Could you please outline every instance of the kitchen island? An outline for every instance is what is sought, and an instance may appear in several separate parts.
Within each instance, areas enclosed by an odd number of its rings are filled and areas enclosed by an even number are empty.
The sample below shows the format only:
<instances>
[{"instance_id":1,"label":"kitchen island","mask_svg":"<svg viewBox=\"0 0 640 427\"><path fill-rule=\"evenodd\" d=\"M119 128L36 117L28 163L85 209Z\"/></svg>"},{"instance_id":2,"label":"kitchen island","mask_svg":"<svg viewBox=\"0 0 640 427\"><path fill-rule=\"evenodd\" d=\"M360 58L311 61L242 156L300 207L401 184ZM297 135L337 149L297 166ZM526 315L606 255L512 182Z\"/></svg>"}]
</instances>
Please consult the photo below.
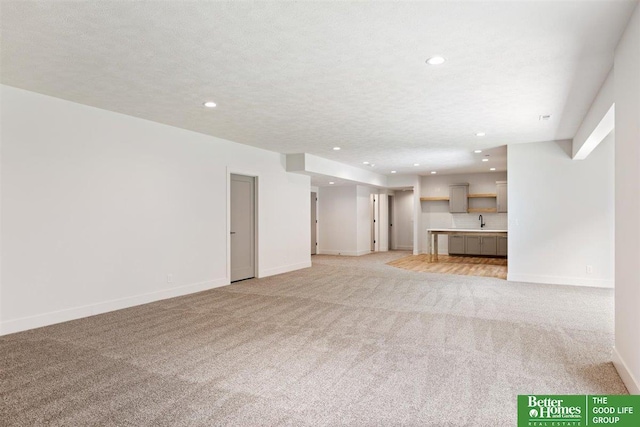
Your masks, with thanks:
<instances>
[{"instance_id":1,"label":"kitchen island","mask_svg":"<svg viewBox=\"0 0 640 427\"><path fill-rule=\"evenodd\" d=\"M427 230L427 249L429 256L429 262L438 261L438 236L441 234L451 235L472 236L497 237L507 237L507 230L491 229L473 229L451 228L432 228Z\"/></svg>"}]
</instances>

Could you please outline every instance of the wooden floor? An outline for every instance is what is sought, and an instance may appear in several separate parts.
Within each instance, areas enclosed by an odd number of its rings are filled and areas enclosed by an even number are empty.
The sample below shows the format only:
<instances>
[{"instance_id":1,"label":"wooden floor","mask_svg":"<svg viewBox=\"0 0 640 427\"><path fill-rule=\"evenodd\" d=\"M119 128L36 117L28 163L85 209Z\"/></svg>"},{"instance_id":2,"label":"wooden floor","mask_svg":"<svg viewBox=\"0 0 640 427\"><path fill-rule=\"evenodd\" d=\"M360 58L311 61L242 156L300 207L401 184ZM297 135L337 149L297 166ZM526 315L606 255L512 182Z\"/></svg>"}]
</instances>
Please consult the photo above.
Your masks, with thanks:
<instances>
[{"instance_id":1,"label":"wooden floor","mask_svg":"<svg viewBox=\"0 0 640 427\"><path fill-rule=\"evenodd\" d=\"M447 274L492 277L506 280L507 276L507 259L502 258L469 257L457 256L439 255L437 262L430 262L427 254L413 255L389 262L388 265L412 271Z\"/></svg>"}]
</instances>

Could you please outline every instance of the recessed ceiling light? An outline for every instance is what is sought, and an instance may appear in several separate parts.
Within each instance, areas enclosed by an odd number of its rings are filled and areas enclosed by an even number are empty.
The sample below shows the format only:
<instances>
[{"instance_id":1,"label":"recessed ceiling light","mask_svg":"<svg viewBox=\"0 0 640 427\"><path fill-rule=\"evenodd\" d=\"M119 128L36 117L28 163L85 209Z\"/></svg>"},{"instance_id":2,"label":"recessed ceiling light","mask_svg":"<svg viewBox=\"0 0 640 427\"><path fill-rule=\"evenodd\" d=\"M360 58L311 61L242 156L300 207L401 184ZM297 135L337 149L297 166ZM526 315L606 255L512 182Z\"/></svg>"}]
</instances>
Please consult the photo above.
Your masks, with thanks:
<instances>
[{"instance_id":1,"label":"recessed ceiling light","mask_svg":"<svg viewBox=\"0 0 640 427\"><path fill-rule=\"evenodd\" d=\"M483 158L482 160L483 162L487 162L490 160L487 158Z\"/></svg>"},{"instance_id":2,"label":"recessed ceiling light","mask_svg":"<svg viewBox=\"0 0 640 427\"><path fill-rule=\"evenodd\" d=\"M367 165L370 163L368 161L364 161L363 164Z\"/></svg>"},{"instance_id":3,"label":"recessed ceiling light","mask_svg":"<svg viewBox=\"0 0 640 427\"><path fill-rule=\"evenodd\" d=\"M413 166L418 166L421 164L417 163L414 163Z\"/></svg>"},{"instance_id":4,"label":"recessed ceiling light","mask_svg":"<svg viewBox=\"0 0 640 427\"><path fill-rule=\"evenodd\" d=\"M480 153L483 151L481 150L474 150L474 153Z\"/></svg>"},{"instance_id":5,"label":"recessed ceiling light","mask_svg":"<svg viewBox=\"0 0 640 427\"><path fill-rule=\"evenodd\" d=\"M394 174L397 172L394 170L392 170L391 173Z\"/></svg>"},{"instance_id":6,"label":"recessed ceiling light","mask_svg":"<svg viewBox=\"0 0 640 427\"><path fill-rule=\"evenodd\" d=\"M431 171L431 174L437 174L437 171Z\"/></svg>"},{"instance_id":7,"label":"recessed ceiling light","mask_svg":"<svg viewBox=\"0 0 640 427\"><path fill-rule=\"evenodd\" d=\"M494 167L489 169L491 170L489 171L494 171L497 169Z\"/></svg>"},{"instance_id":8,"label":"recessed ceiling light","mask_svg":"<svg viewBox=\"0 0 640 427\"><path fill-rule=\"evenodd\" d=\"M342 148L338 147L333 147L334 152L335 151L338 151Z\"/></svg>"},{"instance_id":9,"label":"recessed ceiling light","mask_svg":"<svg viewBox=\"0 0 640 427\"><path fill-rule=\"evenodd\" d=\"M486 133L484 132L477 132L475 135L478 137L482 137L486 135Z\"/></svg>"},{"instance_id":10,"label":"recessed ceiling light","mask_svg":"<svg viewBox=\"0 0 640 427\"><path fill-rule=\"evenodd\" d=\"M336 183L332 181L328 183L330 184L331 185L332 185Z\"/></svg>"},{"instance_id":11,"label":"recessed ceiling light","mask_svg":"<svg viewBox=\"0 0 640 427\"><path fill-rule=\"evenodd\" d=\"M434 56L429 58L426 61L427 64L432 65L440 65L444 63L446 59L441 56Z\"/></svg>"},{"instance_id":12,"label":"recessed ceiling light","mask_svg":"<svg viewBox=\"0 0 640 427\"><path fill-rule=\"evenodd\" d=\"M539 120L544 121L550 120L551 116L552 115L540 115L539 118Z\"/></svg>"},{"instance_id":13,"label":"recessed ceiling light","mask_svg":"<svg viewBox=\"0 0 640 427\"><path fill-rule=\"evenodd\" d=\"M208 108L212 108L216 107L217 104L215 102L211 101L206 101L208 102L204 102L203 105Z\"/></svg>"}]
</instances>

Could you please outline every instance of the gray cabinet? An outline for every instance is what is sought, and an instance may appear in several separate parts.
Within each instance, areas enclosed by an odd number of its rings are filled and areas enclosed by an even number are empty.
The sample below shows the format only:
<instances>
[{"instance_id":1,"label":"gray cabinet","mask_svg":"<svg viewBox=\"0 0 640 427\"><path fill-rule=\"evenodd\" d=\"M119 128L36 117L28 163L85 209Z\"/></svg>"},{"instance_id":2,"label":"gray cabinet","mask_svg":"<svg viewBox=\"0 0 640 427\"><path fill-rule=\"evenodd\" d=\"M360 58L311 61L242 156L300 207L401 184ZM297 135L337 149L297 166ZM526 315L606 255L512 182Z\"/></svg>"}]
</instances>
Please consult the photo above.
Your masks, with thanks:
<instances>
[{"instance_id":1,"label":"gray cabinet","mask_svg":"<svg viewBox=\"0 0 640 427\"><path fill-rule=\"evenodd\" d=\"M464 238L464 248L465 246L464 255L475 255L480 256L484 255L489 256L501 255L498 252L498 237L494 236L484 236L466 235Z\"/></svg>"},{"instance_id":2,"label":"gray cabinet","mask_svg":"<svg viewBox=\"0 0 640 427\"><path fill-rule=\"evenodd\" d=\"M502 213L508 212L508 201L507 194L508 196L507 185L507 181L497 181L496 184L497 208L497 212Z\"/></svg>"},{"instance_id":3,"label":"gray cabinet","mask_svg":"<svg viewBox=\"0 0 640 427\"><path fill-rule=\"evenodd\" d=\"M497 255L500 256L505 256L505 258L508 254L508 244L507 237L505 236L501 236L497 237Z\"/></svg>"},{"instance_id":4,"label":"gray cabinet","mask_svg":"<svg viewBox=\"0 0 640 427\"><path fill-rule=\"evenodd\" d=\"M451 213L468 213L468 194L469 184L457 184L450 186L449 209Z\"/></svg>"},{"instance_id":5,"label":"gray cabinet","mask_svg":"<svg viewBox=\"0 0 640 427\"><path fill-rule=\"evenodd\" d=\"M481 236L465 236L465 254L470 255L481 255Z\"/></svg>"},{"instance_id":6,"label":"gray cabinet","mask_svg":"<svg viewBox=\"0 0 640 427\"><path fill-rule=\"evenodd\" d=\"M508 255L507 236L499 235L483 235L479 233L477 234L448 234L448 251L449 255L497 256L505 257Z\"/></svg>"},{"instance_id":7,"label":"gray cabinet","mask_svg":"<svg viewBox=\"0 0 640 427\"><path fill-rule=\"evenodd\" d=\"M448 246L448 254L465 254L465 236L461 235L449 235Z\"/></svg>"},{"instance_id":8,"label":"gray cabinet","mask_svg":"<svg viewBox=\"0 0 640 427\"><path fill-rule=\"evenodd\" d=\"M480 251L481 255L489 255L493 256L497 255L497 237L493 236L483 236L479 239L481 239L481 244Z\"/></svg>"}]
</instances>

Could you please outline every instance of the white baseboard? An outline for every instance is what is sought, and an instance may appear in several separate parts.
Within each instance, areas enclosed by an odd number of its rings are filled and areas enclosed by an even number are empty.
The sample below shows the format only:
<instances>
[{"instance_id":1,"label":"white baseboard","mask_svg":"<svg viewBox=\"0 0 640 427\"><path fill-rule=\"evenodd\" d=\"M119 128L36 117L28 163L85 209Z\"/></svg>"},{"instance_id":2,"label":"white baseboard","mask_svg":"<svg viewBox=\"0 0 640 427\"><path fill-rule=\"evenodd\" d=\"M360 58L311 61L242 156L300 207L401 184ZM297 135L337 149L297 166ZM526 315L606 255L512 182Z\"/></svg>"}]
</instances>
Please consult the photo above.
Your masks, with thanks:
<instances>
[{"instance_id":1,"label":"white baseboard","mask_svg":"<svg viewBox=\"0 0 640 427\"><path fill-rule=\"evenodd\" d=\"M627 364L623 360L615 347L614 347L612 352L613 364L626 387L630 394L636 395L640 395L640 382L636 379L628 368Z\"/></svg>"},{"instance_id":2,"label":"white baseboard","mask_svg":"<svg viewBox=\"0 0 640 427\"><path fill-rule=\"evenodd\" d=\"M317 252L318 255L342 255L342 253L341 251L329 250L318 249Z\"/></svg>"},{"instance_id":3,"label":"white baseboard","mask_svg":"<svg viewBox=\"0 0 640 427\"><path fill-rule=\"evenodd\" d=\"M394 249L399 250L413 250L413 246L405 246L399 245Z\"/></svg>"},{"instance_id":4,"label":"white baseboard","mask_svg":"<svg viewBox=\"0 0 640 427\"><path fill-rule=\"evenodd\" d=\"M68 321L144 304L224 286L229 284L229 280L225 278L219 279L181 286L154 292L138 295L77 307L9 320L0 323L0 336Z\"/></svg>"},{"instance_id":5,"label":"white baseboard","mask_svg":"<svg viewBox=\"0 0 640 427\"><path fill-rule=\"evenodd\" d=\"M594 287L607 288L613 288L614 284L613 280L605 279L592 279L577 277L558 276L536 275L526 274L508 273L507 278L508 281L533 283L579 286Z\"/></svg>"},{"instance_id":6,"label":"white baseboard","mask_svg":"<svg viewBox=\"0 0 640 427\"><path fill-rule=\"evenodd\" d=\"M371 253L371 251L370 250L362 251L351 251L331 250L319 250L317 254L328 255L353 256L359 256Z\"/></svg>"},{"instance_id":7,"label":"white baseboard","mask_svg":"<svg viewBox=\"0 0 640 427\"><path fill-rule=\"evenodd\" d=\"M307 261L300 263L294 264L273 268L264 270L260 272L258 277L262 278L297 270L311 267L312 265L311 261Z\"/></svg>"}]
</instances>

